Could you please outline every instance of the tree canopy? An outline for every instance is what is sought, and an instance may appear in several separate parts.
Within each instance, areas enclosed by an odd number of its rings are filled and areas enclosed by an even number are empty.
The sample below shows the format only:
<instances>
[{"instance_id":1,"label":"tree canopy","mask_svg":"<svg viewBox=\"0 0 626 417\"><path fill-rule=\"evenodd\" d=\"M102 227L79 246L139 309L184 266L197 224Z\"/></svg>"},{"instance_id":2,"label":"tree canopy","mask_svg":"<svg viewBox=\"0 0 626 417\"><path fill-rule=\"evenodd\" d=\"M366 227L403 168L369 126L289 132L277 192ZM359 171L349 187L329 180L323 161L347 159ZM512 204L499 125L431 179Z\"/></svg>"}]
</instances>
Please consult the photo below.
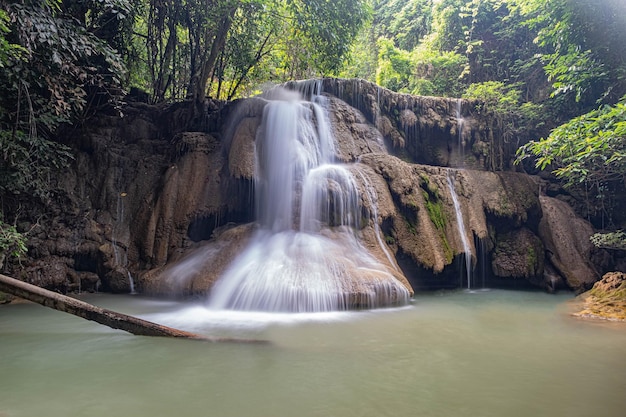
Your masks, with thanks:
<instances>
[{"instance_id":1,"label":"tree canopy","mask_svg":"<svg viewBox=\"0 0 626 417\"><path fill-rule=\"evenodd\" d=\"M536 166L542 170L553 166L555 175L563 179L570 185L586 182L596 184L612 181L619 181L624 182L626 178L626 96L621 101L613 106L604 105L597 109L575 118L555 128L547 138L543 140L530 142L519 149L518 154L522 159L532 155L536 156Z\"/></svg>"},{"instance_id":2,"label":"tree canopy","mask_svg":"<svg viewBox=\"0 0 626 417\"><path fill-rule=\"evenodd\" d=\"M224 101L256 93L264 84L322 76L362 77L399 92L427 95L474 98L483 101L478 110L489 113L509 146L523 146L519 158L536 158L536 167L552 170L569 185L590 184L597 195L624 181L624 98L626 94L626 2L620 0L137 0L0 0L0 223L1 239L12 240L15 219L2 218L4 206L22 198L35 198L43 202L50 196L50 174L71 161L72 155L55 135L60 124L81 124L100 111L116 112L129 89L142 89L153 103L186 100L198 107L207 96ZM501 169L503 164L493 152L491 169Z\"/></svg>"}]
</instances>

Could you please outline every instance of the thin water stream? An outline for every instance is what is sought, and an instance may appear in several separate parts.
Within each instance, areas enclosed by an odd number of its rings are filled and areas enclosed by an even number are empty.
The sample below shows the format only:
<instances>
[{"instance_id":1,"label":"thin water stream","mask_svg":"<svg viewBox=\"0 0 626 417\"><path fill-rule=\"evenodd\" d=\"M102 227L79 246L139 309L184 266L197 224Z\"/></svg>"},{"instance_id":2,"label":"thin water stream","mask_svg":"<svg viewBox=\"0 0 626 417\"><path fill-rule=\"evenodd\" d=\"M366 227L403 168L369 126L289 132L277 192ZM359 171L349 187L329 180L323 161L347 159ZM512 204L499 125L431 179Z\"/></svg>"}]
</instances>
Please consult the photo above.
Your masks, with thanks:
<instances>
[{"instance_id":1,"label":"thin water stream","mask_svg":"<svg viewBox=\"0 0 626 417\"><path fill-rule=\"evenodd\" d=\"M468 291L472 287L471 283L472 269L472 254L470 245L467 236L467 232L464 221L463 216L457 194L455 190L453 179L449 174L447 180L448 187L453 201L459 236L460 236L463 248L463 255L465 263L466 280L466 284Z\"/></svg>"},{"instance_id":2,"label":"thin water stream","mask_svg":"<svg viewBox=\"0 0 626 417\"><path fill-rule=\"evenodd\" d=\"M357 417L405 416L460 417L623 416L626 409L626 324L581 322L566 315L563 306L573 296L494 290L474 293L464 291L418 294L411 305L396 309L370 311L294 314L213 311L199 304L157 301L135 296L87 295L87 301L158 322L213 335L228 335L269 340L269 344L220 344L133 336L32 304L0 305L0 417L37 416L57 417L100 416L166 417L175 416L250 417Z\"/></svg>"}]
</instances>

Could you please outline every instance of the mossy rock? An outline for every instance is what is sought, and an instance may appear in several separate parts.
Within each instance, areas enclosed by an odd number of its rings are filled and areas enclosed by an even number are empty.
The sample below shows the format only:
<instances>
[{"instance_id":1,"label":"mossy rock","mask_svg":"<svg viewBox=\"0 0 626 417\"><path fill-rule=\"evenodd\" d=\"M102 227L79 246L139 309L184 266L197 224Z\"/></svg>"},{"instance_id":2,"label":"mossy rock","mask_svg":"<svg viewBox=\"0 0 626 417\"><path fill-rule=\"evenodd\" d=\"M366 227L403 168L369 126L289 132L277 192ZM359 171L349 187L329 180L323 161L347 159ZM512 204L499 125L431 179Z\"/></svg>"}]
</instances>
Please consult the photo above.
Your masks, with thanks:
<instances>
[{"instance_id":1,"label":"mossy rock","mask_svg":"<svg viewBox=\"0 0 626 417\"><path fill-rule=\"evenodd\" d=\"M428 176L421 172L419 184L422 189L422 194L429 217L436 229L442 244L446 264L450 264L452 262L454 254L447 240L445 232L447 222L443 202L440 197L439 190L436 184L430 181Z\"/></svg>"},{"instance_id":2,"label":"mossy rock","mask_svg":"<svg viewBox=\"0 0 626 417\"><path fill-rule=\"evenodd\" d=\"M9 294L8 294L1 292L0 293L0 305L3 304L7 304L11 302L15 299L15 297Z\"/></svg>"},{"instance_id":3,"label":"mossy rock","mask_svg":"<svg viewBox=\"0 0 626 417\"><path fill-rule=\"evenodd\" d=\"M496 244L492 258L492 269L496 276L501 277L526 279L541 286L544 273L544 248L540 239L527 228L521 228L502 234L496 235Z\"/></svg>"},{"instance_id":4,"label":"mossy rock","mask_svg":"<svg viewBox=\"0 0 626 417\"><path fill-rule=\"evenodd\" d=\"M626 273L620 272L609 272L603 276L601 280L595 283L592 289L580 295L579 298L583 303L583 310L574 313L574 316L588 318L596 318L615 321L626 321Z\"/></svg>"}]
</instances>

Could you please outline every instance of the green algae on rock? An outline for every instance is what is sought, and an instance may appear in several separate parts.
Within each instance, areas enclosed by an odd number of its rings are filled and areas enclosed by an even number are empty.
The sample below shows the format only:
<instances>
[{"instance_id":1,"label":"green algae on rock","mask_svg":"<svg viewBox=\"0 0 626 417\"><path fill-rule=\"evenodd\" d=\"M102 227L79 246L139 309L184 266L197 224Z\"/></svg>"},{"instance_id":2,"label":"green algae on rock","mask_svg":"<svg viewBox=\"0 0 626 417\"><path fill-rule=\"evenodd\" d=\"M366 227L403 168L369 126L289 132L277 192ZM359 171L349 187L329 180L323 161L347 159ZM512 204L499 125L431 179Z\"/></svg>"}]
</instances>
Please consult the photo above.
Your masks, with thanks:
<instances>
[{"instance_id":1,"label":"green algae on rock","mask_svg":"<svg viewBox=\"0 0 626 417\"><path fill-rule=\"evenodd\" d=\"M595 283L592 289L580 295L579 298L583 303L583 310L573 314L574 316L586 318L596 318L615 321L626 321L626 273L620 272L609 272L603 276L601 280Z\"/></svg>"}]
</instances>

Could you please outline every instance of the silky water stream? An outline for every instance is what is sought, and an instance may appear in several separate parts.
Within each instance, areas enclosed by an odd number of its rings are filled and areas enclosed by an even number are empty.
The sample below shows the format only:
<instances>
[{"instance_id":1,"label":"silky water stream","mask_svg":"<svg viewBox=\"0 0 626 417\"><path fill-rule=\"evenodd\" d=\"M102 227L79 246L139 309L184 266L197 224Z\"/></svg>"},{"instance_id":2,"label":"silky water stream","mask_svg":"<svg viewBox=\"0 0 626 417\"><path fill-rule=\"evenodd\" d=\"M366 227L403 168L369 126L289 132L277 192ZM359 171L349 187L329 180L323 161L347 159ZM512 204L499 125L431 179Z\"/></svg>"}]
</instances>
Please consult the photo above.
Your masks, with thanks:
<instances>
[{"instance_id":1,"label":"silky water stream","mask_svg":"<svg viewBox=\"0 0 626 417\"><path fill-rule=\"evenodd\" d=\"M377 225L376 209L370 209L370 218L364 218L360 194L371 200L370 194L375 192L355 164L337 163L335 143L328 120L326 98L310 92L304 100L299 92L276 90L264 106L263 121L255 145L255 200L259 228L249 244L233 262L214 287L209 304L214 309L285 312L323 312L351 309L356 305L360 308L386 307L392 305L407 305L410 292L393 276L400 271L388 255L381 263L359 241L358 232L362 222L374 222L382 252L386 253ZM310 84L303 84L309 92Z\"/></svg>"}]
</instances>

